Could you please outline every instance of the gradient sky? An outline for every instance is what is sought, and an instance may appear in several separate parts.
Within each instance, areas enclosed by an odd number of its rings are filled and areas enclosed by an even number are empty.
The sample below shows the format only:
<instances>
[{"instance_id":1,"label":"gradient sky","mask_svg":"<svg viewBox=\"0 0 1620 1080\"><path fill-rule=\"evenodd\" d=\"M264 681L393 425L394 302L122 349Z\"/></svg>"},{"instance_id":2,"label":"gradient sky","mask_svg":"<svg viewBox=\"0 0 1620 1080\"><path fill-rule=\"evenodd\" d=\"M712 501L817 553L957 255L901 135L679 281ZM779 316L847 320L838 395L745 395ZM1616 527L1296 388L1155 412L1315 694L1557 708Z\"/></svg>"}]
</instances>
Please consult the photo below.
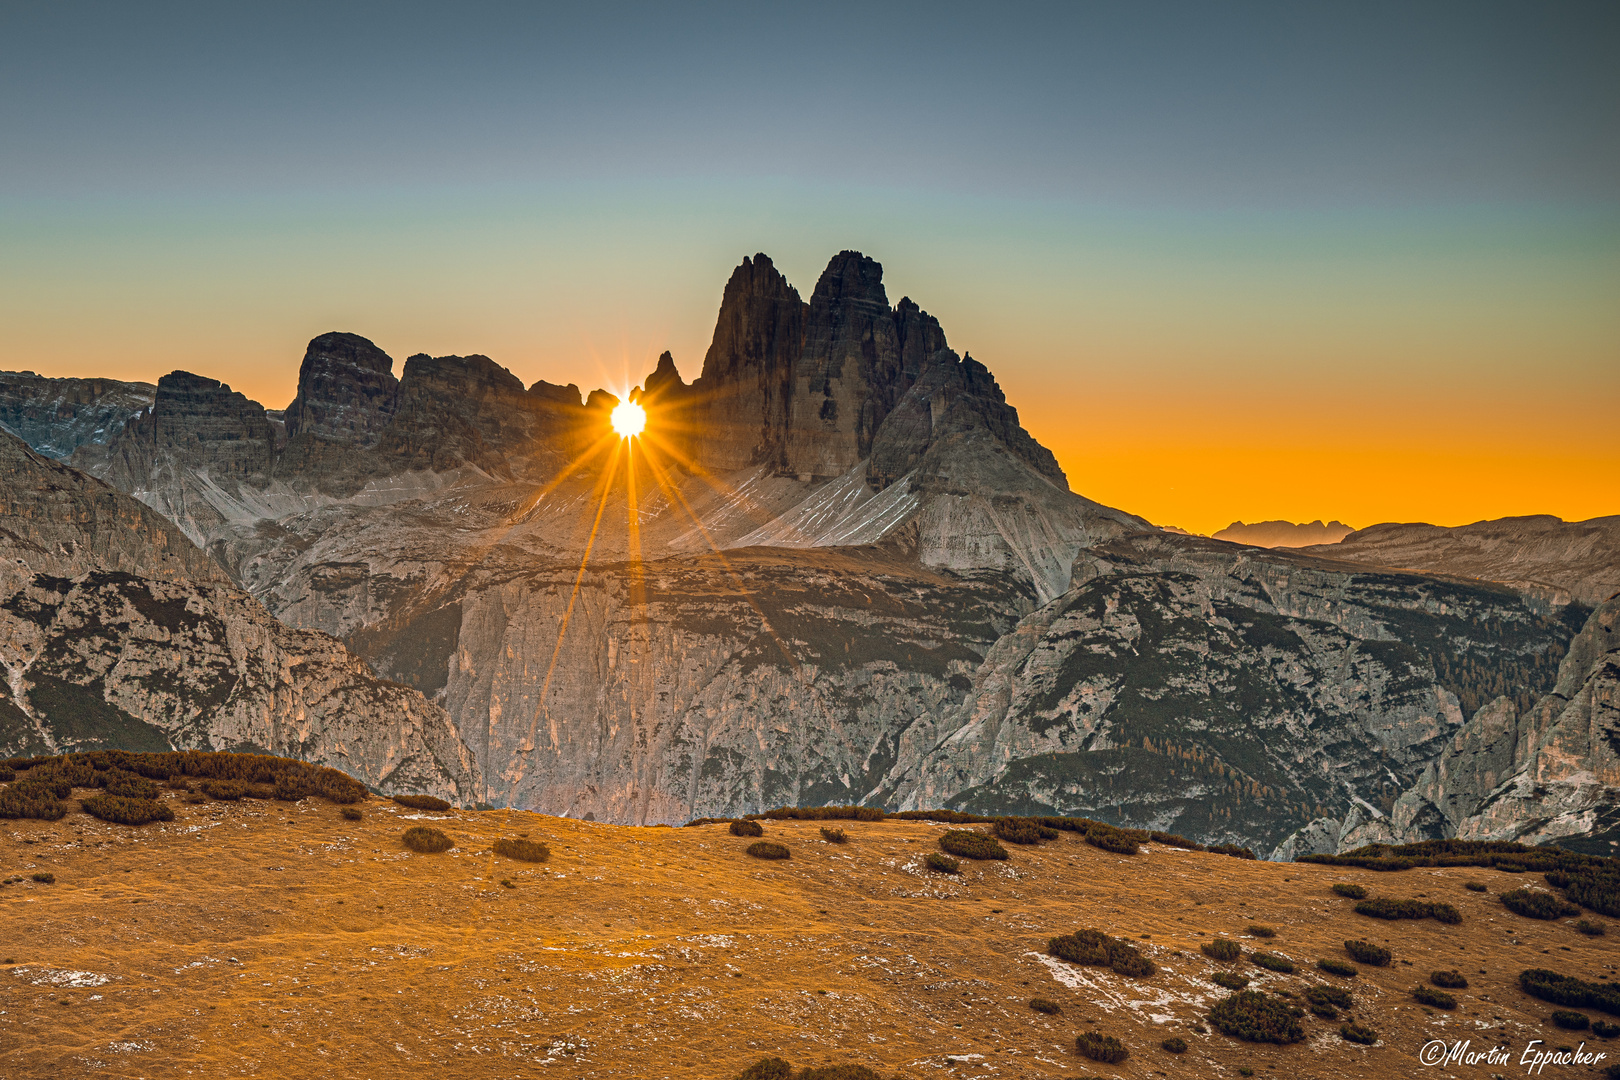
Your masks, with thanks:
<instances>
[{"instance_id":1,"label":"gradient sky","mask_svg":"<svg viewBox=\"0 0 1620 1080\"><path fill-rule=\"evenodd\" d=\"M989 364L1032 433L1056 452L1076 491L1169 524L1209 533L1238 518L1465 521L1538 511L1575 519L1620 512L1620 8L1616 3L868 5L443 5L0 4L0 368L151 379L179 367L215 376L274 408L290 401L305 341L331 328L363 333L394 355L485 352L524 378L624 387L670 348L688 380L699 372L726 276L743 255L767 251L806 297L831 254L855 247L882 261L892 302L907 294L941 319L951 343Z\"/></svg>"}]
</instances>

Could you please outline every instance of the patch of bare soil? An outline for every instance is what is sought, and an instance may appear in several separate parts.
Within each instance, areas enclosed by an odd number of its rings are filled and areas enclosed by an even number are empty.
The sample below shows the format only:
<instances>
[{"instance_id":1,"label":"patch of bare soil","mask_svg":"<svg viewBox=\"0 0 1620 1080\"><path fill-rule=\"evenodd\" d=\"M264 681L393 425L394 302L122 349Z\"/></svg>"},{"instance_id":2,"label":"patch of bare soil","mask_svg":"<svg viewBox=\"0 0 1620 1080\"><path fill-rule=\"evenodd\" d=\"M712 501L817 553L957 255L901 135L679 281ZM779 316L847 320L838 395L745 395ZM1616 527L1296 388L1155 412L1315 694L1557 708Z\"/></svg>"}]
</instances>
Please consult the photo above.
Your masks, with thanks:
<instances>
[{"instance_id":1,"label":"patch of bare soil","mask_svg":"<svg viewBox=\"0 0 1620 1080\"><path fill-rule=\"evenodd\" d=\"M618 827L509 811L426 813L371 799L356 823L322 800L190 804L174 798L175 822L134 828L109 825L76 811L60 822L0 822L0 1069L0 1077L616 1077L728 1080L761 1055L779 1055L800 1066L853 1061L899 1077L1239 1077L1480 1077L1523 1073L1519 1064L1420 1067L1417 1054L1430 1039L1506 1048L1515 1063L1530 1040L1620 1057L1620 1044L1553 1027L1550 1006L1519 991L1519 971L1544 966L1595 981L1620 973L1619 934L1586 938L1567 920L1536 922L1506 912L1495 894L1540 878L1476 869L1421 869L1391 875L1299 864L1265 864L1153 846L1134 858L1106 853L1068 834L997 863L964 862L960 878L931 873L922 865L945 824L840 822L850 842L826 843L817 822L765 822L766 837L789 846L791 859L762 863L723 824L684 829ZM1285 1047L1237 1042L1202 1023L1225 994L1199 946L1218 934L1296 962L1292 976L1238 962L1256 989L1297 993L1318 982L1351 989L1354 1021L1380 1033L1372 1048L1342 1041L1338 1021L1302 1016L1306 1041ZM1048 937L1090 927L1131 940L1159 969L1143 980L1046 956ZM1373 895L1446 901L1463 912L1462 924L1366 919L1328 888L1337 881L1363 883ZM1314 970L1317 957L1344 959L1345 938L1366 938L1393 951L1394 964L1342 980ZM1470 980L1454 1013L1420 1006L1410 991L1436 970L1456 968ZM1131 1057L1111 1066L1076 1056L1075 1035L1095 1029L1122 1040ZM458 846L446 854L416 855L399 838L414 823L442 829ZM523 863L492 854L495 839L524 836L551 845L549 863ZM1592 1075L1592 1068L1549 1067L1541 1076ZM1031 1010L1032 997L1059 1003L1057 1016ZM1256 922L1278 929L1268 941L1247 936ZM1171 1035L1189 1044L1180 1056L1159 1047ZM1465 880L1486 881L1490 893L1465 891Z\"/></svg>"}]
</instances>

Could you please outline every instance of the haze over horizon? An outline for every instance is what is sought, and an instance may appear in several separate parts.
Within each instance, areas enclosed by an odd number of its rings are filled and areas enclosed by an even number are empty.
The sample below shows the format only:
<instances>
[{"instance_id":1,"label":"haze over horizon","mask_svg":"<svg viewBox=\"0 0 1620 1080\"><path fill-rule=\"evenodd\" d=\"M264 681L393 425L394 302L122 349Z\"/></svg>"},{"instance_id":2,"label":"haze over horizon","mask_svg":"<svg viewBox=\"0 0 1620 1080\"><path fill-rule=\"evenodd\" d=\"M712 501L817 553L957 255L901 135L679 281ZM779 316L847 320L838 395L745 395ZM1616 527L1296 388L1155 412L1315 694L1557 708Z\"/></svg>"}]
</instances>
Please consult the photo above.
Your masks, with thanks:
<instances>
[{"instance_id":1,"label":"haze over horizon","mask_svg":"<svg viewBox=\"0 0 1620 1080\"><path fill-rule=\"evenodd\" d=\"M987 363L1032 434L1053 450L1077 492L1162 523L1210 534L1235 520L1464 522L1538 512L1575 520L1620 512L1620 86L1620 13L1612 5L1366 5L1351 11L1296 5L969 8L829 6L793 14L714 4L697 13L629 5L583 13L508 6L285 8L255 14L173 3L143 10L81 4L0 13L0 368L150 380L178 367L221 379L271 408L291 400L305 341L330 329L364 334L393 356L485 353L523 378L621 389L638 382L667 348L688 382L699 374L726 277L742 256L767 252L806 298L830 255L854 247L882 262L891 303L907 294L940 319L953 347Z\"/></svg>"}]
</instances>

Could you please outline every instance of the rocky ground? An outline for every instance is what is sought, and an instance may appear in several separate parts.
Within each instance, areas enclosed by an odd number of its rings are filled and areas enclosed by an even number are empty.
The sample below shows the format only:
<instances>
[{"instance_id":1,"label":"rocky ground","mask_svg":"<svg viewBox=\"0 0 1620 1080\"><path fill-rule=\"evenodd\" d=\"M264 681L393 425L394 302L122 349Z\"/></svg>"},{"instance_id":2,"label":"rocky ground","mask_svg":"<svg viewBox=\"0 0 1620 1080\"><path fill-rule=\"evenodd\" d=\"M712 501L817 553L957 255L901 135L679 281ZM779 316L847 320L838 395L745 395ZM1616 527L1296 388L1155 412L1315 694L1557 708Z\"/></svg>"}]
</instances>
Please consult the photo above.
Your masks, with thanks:
<instances>
[{"instance_id":1,"label":"rocky ground","mask_svg":"<svg viewBox=\"0 0 1620 1080\"><path fill-rule=\"evenodd\" d=\"M1269 864L1153 846L1134 857L1106 853L1070 835L945 878L921 866L946 825L843 822L849 844L825 843L815 822L763 823L793 854L784 863L752 860L724 825L640 829L507 811L428 813L370 799L356 823L323 800L192 804L169 792L176 820L129 829L73 812L60 822L6 821L1 832L0 1076L215 1077L572 1076L729 1079L755 1058L776 1053L801 1066L851 1060L900 1077L1198 1076L1355 1077L1411 1075L1428 1040L1470 1040L1473 1049L1575 1046L1581 1038L1550 1025L1550 1007L1519 992L1517 973L1541 965L1593 980L1620 973L1620 934L1585 938L1566 920L1538 923L1506 912L1495 894L1540 880L1481 869L1419 869L1391 875L1304 864ZM1261 989L1295 991L1326 981L1354 991L1354 1019L1382 1034L1370 1049L1341 1041L1337 1024L1305 1016L1306 1041L1288 1046L1246 1044L1198 1027L1224 991L1197 947L1218 934L1294 959L1300 973L1282 976L1239 962ZM1087 926L1133 940L1160 968L1142 981L1063 963L1043 954L1048 937ZM1463 912L1461 925L1368 920L1328 886L1357 881L1379 896L1443 899ZM1317 957L1343 958L1344 938L1386 943L1396 961L1343 980L1313 972ZM1410 989L1435 969L1460 968L1470 979L1456 1012L1433 1011L1412 1000ZM1122 1039L1131 1057L1110 1067L1074 1055L1074 1035L1094 1028ZM402 830L419 822L445 830L458 846L446 854L418 855L401 846ZM524 835L551 844L551 861L532 865L493 855L495 838ZM1488 1076L1486 1066L1423 1069L1425 1076ZM1031 1011L1034 996L1061 1003L1057 1017ZM1280 931L1269 943L1246 935L1257 921ZM1159 1048L1173 1034L1190 1044L1179 1057ZM1590 1041L1589 1050L1614 1054L1620 1044ZM1485 881L1489 893L1465 891L1465 880Z\"/></svg>"}]
</instances>

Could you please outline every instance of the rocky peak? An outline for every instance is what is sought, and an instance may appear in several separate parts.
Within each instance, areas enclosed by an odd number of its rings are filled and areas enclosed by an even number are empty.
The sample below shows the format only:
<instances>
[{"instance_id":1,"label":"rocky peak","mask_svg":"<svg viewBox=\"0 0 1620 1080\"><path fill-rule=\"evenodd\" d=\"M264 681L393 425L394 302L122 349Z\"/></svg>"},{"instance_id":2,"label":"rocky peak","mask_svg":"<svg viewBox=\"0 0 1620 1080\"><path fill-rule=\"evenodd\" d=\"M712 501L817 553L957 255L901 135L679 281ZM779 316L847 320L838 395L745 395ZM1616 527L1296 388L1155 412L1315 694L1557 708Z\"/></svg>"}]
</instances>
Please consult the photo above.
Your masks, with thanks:
<instances>
[{"instance_id":1,"label":"rocky peak","mask_svg":"<svg viewBox=\"0 0 1620 1080\"><path fill-rule=\"evenodd\" d=\"M160 473L172 466L200 470L217 480L265 480L273 470L277 432L262 406L217 380L178 370L162 377L158 382L152 408L131 420L108 448L105 471L110 482L121 490L147 490Z\"/></svg>"},{"instance_id":2,"label":"rocky peak","mask_svg":"<svg viewBox=\"0 0 1620 1080\"><path fill-rule=\"evenodd\" d=\"M806 307L798 294L763 253L742 261L726 284L714 334L694 396L702 401L702 416L697 419L704 436L693 442L697 463L722 472L761 463L785 469L789 400L793 369L802 351ZM666 397L672 387L666 378L663 384Z\"/></svg>"},{"instance_id":3,"label":"rocky peak","mask_svg":"<svg viewBox=\"0 0 1620 1080\"><path fill-rule=\"evenodd\" d=\"M350 333L332 332L316 337L309 343L300 371L297 396L285 412L286 433L289 439L304 434L363 447L371 445L395 413L399 384L392 373L393 359L367 339Z\"/></svg>"}]
</instances>

